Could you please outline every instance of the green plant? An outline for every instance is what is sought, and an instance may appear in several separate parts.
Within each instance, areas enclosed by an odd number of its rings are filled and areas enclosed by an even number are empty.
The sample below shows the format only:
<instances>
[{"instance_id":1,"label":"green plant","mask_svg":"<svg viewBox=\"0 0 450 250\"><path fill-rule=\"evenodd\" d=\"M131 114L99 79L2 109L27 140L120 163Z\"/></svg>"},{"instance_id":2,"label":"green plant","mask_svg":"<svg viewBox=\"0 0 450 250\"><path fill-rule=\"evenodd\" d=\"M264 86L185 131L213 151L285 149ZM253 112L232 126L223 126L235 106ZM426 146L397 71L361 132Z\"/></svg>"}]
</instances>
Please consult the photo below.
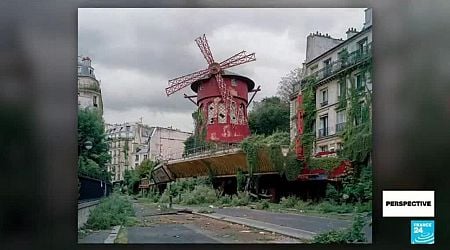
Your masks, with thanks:
<instances>
[{"instance_id":1,"label":"green plant","mask_svg":"<svg viewBox=\"0 0 450 250\"><path fill-rule=\"evenodd\" d=\"M246 180L246 176L243 173L241 169L238 169L237 173L236 174L237 186L237 190L239 191L243 191L245 187Z\"/></svg>"},{"instance_id":2,"label":"green plant","mask_svg":"<svg viewBox=\"0 0 450 250\"><path fill-rule=\"evenodd\" d=\"M325 197L329 200L333 201L337 201L340 200L340 196L339 193L334 186L328 183L326 189Z\"/></svg>"},{"instance_id":3,"label":"green plant","mask_svg":"<svg viewBox=\"0 0 450 250\"><path fill-rule=\"evenodd\" d=\"M95 209L91 211L88 220L86 224L86 228L98 230L104 229L108 229L113 226L120 225L127 225L130 221L129 217L134 217L134 211L131 204L127 199L127 198L114 193L109 196L109 197L102 199Z\"/></svg>"},{"instance_id":4,"label":"green plant","mask_svg":"<svg viewBox=\"0 0 450 250\"><path fill-rule=\"evenodd\" d=\"M232 206L245 206L249 204L250 200L250 196L245 192L238 192L238 195L233 197L231 203Z\"/></svg>"},{"instance_id":5,"label":"green plant","mask_svg":"<svg viewBox=\"0 0 450 250\"><path fill-rule=\"evenodd\" d=\"M362 242L366 241L363 231L362 232L365 223L362 217L356 216L352 225L351 228L346 229L342 230L334 230L314 236L313 243L355 243Z\"/></svg>"},{"instance_id":6,"label":"green plant","mask_svg":"<svg viewBox=\"0 0 450 250\"><path fill-rule=\"evenodd\" d=\"M263 200L261 201L256 204L256 208L261 210L266 209L268 209L270 206L269 202L267 200Z\"/></svg>"},{"instance_id":7,"label":"green plant","mask_svg":"<svg viewBox=\"0 0 450 250\"><path fill-rule=\"evenodd\" d=\"M281 206L287 208L294 208L297 204L299 200L300 199L294 196L287 196L289 197L285 197L281 198L280 203Z\"/></svg>"}]
</instances>

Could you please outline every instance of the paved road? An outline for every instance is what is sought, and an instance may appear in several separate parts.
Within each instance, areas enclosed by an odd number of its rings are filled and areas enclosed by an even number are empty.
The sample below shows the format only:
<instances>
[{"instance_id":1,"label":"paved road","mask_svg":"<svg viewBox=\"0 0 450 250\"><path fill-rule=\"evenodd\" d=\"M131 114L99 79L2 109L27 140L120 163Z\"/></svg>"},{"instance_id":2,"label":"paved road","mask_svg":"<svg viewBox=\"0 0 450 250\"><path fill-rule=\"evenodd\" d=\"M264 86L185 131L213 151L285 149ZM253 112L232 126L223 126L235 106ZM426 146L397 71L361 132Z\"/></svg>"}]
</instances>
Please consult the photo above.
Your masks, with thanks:
<instances>
[{"instance_id":1,"label":"paved road","mask_svg":"<svg viewBox=\"0 0 450 250\"><path fill-rule=\"evenodd\" d=\"M164 224L154 227L132 227L128 229L128 243L194 243L219 243L219 242L205 235L200 233L196 230L185 226L180 224Z\"/></svg>"},{"instance_id":2,"label":"paved road","mask_svg":"<svg viewBox=\"0 0 450 250\"><path fill-rule=\"evenodd\" d=\"M225 215L250 219L274 224L303 230L315 233L321 233L336 229L349 228L353 221L319 217L308 215L301 215L285 213L278 213L266 211L243 208L223 208L221 209L214 209L215 213ZM364 230L368 242L372 242L372 227L366 226Z\"/></svg>"},{"instance_id":3,"label":"paved road","mask_svg":"<svg viewBox=\"0 0 450 250\"><path fill-rule=\"evenodd\" d=\"M279 213L243 208L224 208L222 209L215 209L216 213L230 216L246 218L270 223L278 225L283 226L300 229L311 232L318 233L329 231L334 229L345 228L349 227L351 225L351 221L317 217L316 216L300 215L284 213Z\"/></svg>"}]
</instances>

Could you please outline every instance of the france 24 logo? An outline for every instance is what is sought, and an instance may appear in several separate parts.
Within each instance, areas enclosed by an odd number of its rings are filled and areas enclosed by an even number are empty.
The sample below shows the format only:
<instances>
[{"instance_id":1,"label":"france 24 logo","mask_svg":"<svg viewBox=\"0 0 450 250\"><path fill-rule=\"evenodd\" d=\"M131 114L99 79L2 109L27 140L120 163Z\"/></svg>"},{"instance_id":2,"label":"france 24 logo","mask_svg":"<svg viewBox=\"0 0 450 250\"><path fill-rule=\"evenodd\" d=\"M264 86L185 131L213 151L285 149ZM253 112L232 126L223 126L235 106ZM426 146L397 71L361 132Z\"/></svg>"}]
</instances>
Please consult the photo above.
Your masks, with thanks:
<instances>
[{"instance_id":1,"label":"france 24 logo","mask_svg":"<svg viewBox=\"0 0 450 250\"><path fill-rule=\"evenodd\" d=\"M434 244L435 235L434 234L434 220L412 220L411 223L411 244Z\"/></svg>"}]
</instances>

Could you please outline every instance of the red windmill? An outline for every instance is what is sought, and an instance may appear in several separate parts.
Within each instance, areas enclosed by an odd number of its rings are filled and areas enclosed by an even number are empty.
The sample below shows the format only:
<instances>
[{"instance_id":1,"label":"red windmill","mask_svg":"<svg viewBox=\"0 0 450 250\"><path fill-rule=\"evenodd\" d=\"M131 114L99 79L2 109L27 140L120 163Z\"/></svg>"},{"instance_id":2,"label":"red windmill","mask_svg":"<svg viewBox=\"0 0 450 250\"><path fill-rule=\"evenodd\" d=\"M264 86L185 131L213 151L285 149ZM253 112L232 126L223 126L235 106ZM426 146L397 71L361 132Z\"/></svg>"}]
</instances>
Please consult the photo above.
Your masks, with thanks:
<instances>
[{"instance_id":1,"label":"red windmill","mask_svg":"<svg viewBox=\"0 0 450 250\"><path fill-rule=\"evenodd\" d=\"M248 62L255 61L255 53L246 54L246 51L242 51L227 59L220 63L215 62L205 35L195 39L195 40L209 66L208 68L184 76L169 80L169 87L165 88L168 96L190 85L192 90L198 94L195 96L184 95L197 105L202 114L205 118L206 134L206 140L225 143L234 143L239 142L250 134L247 120L248 92L254 92L250 102L256 93L261 88L254 89L255 84L252 80L244 76L224 70ZM195 97L198 98L196 102L191 99Z\"/></svg>"}]
</instances>

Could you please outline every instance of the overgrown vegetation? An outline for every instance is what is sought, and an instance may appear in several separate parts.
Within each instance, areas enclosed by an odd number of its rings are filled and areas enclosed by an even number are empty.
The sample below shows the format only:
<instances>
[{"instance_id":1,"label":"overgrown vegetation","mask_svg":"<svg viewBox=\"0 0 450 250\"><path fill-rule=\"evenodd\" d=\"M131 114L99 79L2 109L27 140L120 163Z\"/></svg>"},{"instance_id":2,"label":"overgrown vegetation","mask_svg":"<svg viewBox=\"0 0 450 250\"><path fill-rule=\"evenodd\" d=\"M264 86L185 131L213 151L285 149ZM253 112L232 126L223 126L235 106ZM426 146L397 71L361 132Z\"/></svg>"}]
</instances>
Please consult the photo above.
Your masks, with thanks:
<instances>
[{"instance_id":1,"label":"overgrown vegetation","mask_svg":"<svg viewBox=\"0 0 450 250\"><path fill-rule=\"evenodd\" d=\"M316 97L315 93L314 84L316 80L312 77L308 77L306 81L302 90L303 101L302 105L298 107L300 111L303 115L303 133L301 136L301 140L304 150L304 157L308 162L312 155L313 142L315 138L315 132L314 127L316 116Z\"/></svg>"},{"instance_id":2,"label":"overgrown vegetation","mask_svg":"<svg viewBox=\"0 0 450 250\"><path fill-rule=\"evenodd\" d=\"M86 108L78 110L78 173L81 175L86 175L95 178L106 180L110 180L110 176L106 170L106 164L111 158L108 152L108 146L106 142L106 136L104 128L104 122L99 112L95 110L90 110ZM85 147L87 141L91 141L92 148L88 149Z\"/></svg>"},{"instance_id":3,"label":"overgrown vegetation","mask_svg":"<svg viewBox=\"0 0 450 250\"><path fill-rule=\"evenodd\" d=\"M262 135L253 135L247 138L241 143L241 147L246 154L249 174L251 177L254 172L258 171L257 166L258 168L259 161L261 154L265 154L269 156L269 159L272 165L278 171L280 175L285 175L288 180L294 180L299 174L301 167L301 162L297 160L295 153L291 150L286 157L282 155L281 146L290 146L289 133L285 132L276 132L271 135L266 137Z\"/></svg>"},{"instance_id":4,"label":"overgrown vegetation","mask_svg":"<svg viewBox=\"0 0 450 250\"><path fill-rule=\"evenodd\" d=\"M131 225L135 222L134 218L134 211L130 202L127 198L116 193L112 193L108 198L103 198L94 210L92 210L89 217L85 227L89 229L99 230L112 228L112 226L121 225Z\"/></svg>"},{"instance_id":5,"label":"overgrown vegetation","mask_svg":"<svg viewBox=\"0 0 450 250\"><path fill-rule=\"evenodd\" d=\"M138 188L141 179L144 178L150 178L150 174L153 169L157 164L156 162L152 162L151 160L147 159L143 161L133 170L132 169L124 171L124 190L126 190L128 194L135 194L139 191Z\"/></svg>"},{"instance_id":6,"label":"overgrown vegetation","mask_svg":"<svg viewBox=\"0 0 450 250\"><path fill-rule=\"evenodd\" d=\"M351 227L347 229L339 230L334 230L316 235L313 240L313 243L360 243L366 241L363 230L365 224L364 219L360 216L356 216Z\"/></svg>"}]
</instances>

